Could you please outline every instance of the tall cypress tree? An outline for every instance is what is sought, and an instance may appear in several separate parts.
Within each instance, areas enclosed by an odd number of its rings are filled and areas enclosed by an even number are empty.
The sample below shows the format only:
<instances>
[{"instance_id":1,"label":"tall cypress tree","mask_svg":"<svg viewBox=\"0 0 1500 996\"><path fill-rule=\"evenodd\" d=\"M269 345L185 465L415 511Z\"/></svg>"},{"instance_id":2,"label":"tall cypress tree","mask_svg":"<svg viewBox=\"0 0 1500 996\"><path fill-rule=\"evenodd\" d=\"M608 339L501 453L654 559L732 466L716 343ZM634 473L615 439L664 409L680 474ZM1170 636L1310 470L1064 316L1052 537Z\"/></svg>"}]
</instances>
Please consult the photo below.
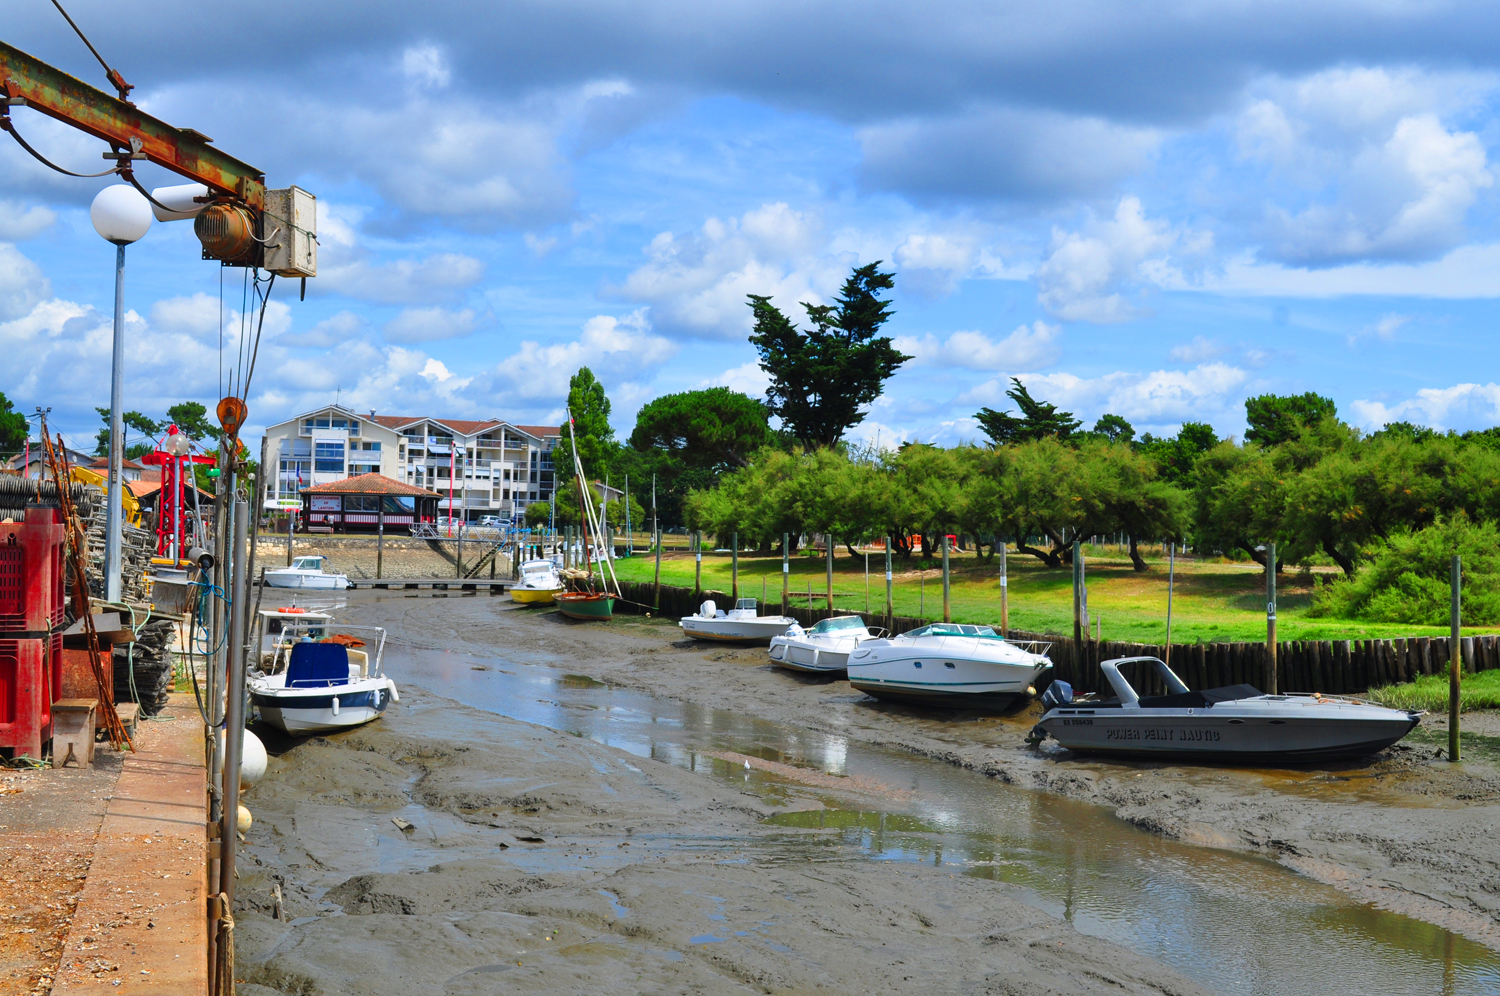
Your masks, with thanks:
<instances>
[{"instance_id":1,"label":"tall cypress tree","mask_svg":"<svg viewBox=\"0 0 1500 996\"><path fill-rule=\"evenodd\" d=\"M884 384L909 357L893 347L891 337L877 335L892 313L889 302L878 295L894 287L893 274L880 271L878 262L854 269L833 305L802 304L813 324L812 330L801 332L766 296L748 295L756 323L750 340L760 354L762 367L772 379L766 394L768 411L781 419L784 430L808 449L833 446L866 416L861 409L880 396Z\"/></svg>"}]
</instances>

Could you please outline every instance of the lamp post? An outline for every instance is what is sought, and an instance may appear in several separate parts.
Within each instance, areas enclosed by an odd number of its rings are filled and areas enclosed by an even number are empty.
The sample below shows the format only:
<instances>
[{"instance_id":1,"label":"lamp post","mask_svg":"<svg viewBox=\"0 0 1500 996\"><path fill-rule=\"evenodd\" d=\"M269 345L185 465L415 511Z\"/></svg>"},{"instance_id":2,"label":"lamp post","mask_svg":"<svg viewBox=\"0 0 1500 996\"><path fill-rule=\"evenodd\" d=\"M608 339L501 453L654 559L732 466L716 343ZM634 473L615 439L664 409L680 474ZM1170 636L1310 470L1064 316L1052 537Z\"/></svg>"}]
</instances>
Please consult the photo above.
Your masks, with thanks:
<instances>
[{"instance_id":1,"label":"lamp post","mask_svg":"<svg viewBox=\"0 0 1500 996\"><path fill-rule=\"evenodd\" d=\"M92 223L99 235L116 246L116 262L111 382L109 465L107 504L105 572L106 600L118 602L121 597L121 572L123 465L122 387L124 346L123 337L123 283L126 246L145 236L153 217L149 202L132 186L120 184L106 187L94 198L90 213Z\"/></svg>"}]
</instances>

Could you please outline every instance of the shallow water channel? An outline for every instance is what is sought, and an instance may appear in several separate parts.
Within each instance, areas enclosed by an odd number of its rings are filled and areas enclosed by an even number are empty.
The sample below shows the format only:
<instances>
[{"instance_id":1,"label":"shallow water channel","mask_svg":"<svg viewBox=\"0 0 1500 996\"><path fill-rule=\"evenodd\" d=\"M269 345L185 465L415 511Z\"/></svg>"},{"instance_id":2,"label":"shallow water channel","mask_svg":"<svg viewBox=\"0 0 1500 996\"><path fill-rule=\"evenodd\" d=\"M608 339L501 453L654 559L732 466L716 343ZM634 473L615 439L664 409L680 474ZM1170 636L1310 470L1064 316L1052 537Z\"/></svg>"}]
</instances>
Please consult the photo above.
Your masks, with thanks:
<instances>
[{"instance_id":1,"label":"shallow water channel","mask_svg":"<svg viewBox=\"0 0 1500 996\"><path fill-rule=\"evenodd\" d=\"M389 646L385 671L396 679L487 711L584 737L634 754L702 772L759 793L773 804L793 795L818 798L830 809L782 813L768 822L785 826L823 828L867 860L927 862L962 874L1004 882L1023 900L1069 921L1082 933L1104 938L1164 963L1222 994L1492 994L1500 992L1500 954L1440 928L1364 904L1265 859L1171 842L1130 826L1103 809L1009 786L944 763L721 710L709 709L605 685L544 658L486 658ZM853 808L839 793L794 785L776 775L709 755L732 751L830 775L883 800L876 808Z\"/></svg>"}]
</instances>

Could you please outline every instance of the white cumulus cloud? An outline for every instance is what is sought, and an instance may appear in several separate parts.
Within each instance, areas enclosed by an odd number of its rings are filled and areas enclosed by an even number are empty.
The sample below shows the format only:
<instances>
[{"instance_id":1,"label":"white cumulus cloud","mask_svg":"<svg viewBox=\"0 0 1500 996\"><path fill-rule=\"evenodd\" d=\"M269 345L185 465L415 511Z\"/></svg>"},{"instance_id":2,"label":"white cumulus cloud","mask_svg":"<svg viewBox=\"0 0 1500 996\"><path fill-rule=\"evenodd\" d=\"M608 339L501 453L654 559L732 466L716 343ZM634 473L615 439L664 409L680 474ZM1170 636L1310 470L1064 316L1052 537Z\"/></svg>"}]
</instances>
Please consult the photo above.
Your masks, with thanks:
<instances>
[{"instance_id":1,"label":"white cumulus cloud","mask_svg":"<svg viewBox=\"0 0 1500 996\"><path fill-rule=\"evenodd\" d=\"M1054 230L1050 255L1035 271L1039 301L1055 316L1064 320L1109 323L1127 321L1144 313L1132 297L1132 292L1143 285L1179 283L1181 272L1167 259L1167 251L1182 240L1182 233L1163 220L1148 218L1138 197L1122 197L1112 218L1092 223L1083 233ZM1188 237L1188 249L1200 249L1205 237L1200 235Z\"/></svg>"},{"instance_id":2,"label":"white cumulus cloud","mask_svg":"<svg viewBox=\"0 0 1500 996\"><path fill-rule=\"evenodd\" d=\"M1444 388L1427 388L1418 390L1414 396L1394 403L1358 399L1350 404L1352 421L1367 429L1376 430L1388 423L1402 421L1429 426L1440 431L1452 429L1462 431L1488 428L1500 424L1500 385L1492 382L1486 384L1464 383Z\"/></svg>"},{"instance_id":3,"label":"white cumulus cloud","mask_svg":"<svg viewBox=\"0 0 1500 996\"><path fill-rule=\"evenodd\" d=\"M1022 372L1039 369L1055 362L1059 354L1057 339L1061 333L1061 327L1036 320L1031 326L1023 324L1001 339L996 340L976 331L959 331L942 340L931 334L921 338L897 337L893 344L903 352L912 355L918 364L986 371Z\"/></svg>"}]
</instances>

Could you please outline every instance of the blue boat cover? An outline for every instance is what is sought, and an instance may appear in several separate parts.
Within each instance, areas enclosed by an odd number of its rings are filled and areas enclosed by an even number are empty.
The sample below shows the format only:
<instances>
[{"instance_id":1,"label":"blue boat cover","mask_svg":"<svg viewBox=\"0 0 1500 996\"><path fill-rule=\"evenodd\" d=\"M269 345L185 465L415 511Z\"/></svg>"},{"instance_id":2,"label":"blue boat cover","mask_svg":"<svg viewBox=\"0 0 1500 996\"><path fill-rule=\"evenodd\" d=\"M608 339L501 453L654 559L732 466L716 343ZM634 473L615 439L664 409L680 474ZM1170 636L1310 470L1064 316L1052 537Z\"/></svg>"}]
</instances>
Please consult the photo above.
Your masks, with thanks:
<instances>
[{"instance_id":1,"label":"blue boat cover","mask_svg":"<svg viewBox=\"0 0 1500 996\"><path fill-rule=\"evenodd\" d=\"M285 683L287 688L345 684L349 681L347 648L341 644L333 643L299 642L293 645Z\"/></svg>"}]
</instances>

